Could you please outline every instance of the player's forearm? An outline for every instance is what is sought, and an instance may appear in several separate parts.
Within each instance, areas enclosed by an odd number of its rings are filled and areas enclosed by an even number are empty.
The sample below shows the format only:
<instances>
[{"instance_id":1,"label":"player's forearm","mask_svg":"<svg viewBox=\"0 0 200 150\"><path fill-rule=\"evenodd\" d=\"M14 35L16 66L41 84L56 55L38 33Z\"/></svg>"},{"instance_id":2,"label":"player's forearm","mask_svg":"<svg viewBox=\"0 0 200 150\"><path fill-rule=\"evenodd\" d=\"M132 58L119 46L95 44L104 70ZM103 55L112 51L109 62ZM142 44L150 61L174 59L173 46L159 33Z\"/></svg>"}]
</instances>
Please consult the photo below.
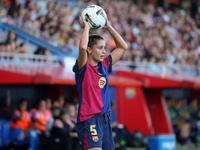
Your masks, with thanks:
<instances>
[{"instance_id":1,"label":"player's forearm","mask_svg":"<svg viewBox=\"0 0 200 150\"><path fill-rule=\"evenodd\" d=\"M89 30L90 30L89 26L85 26L84 29L81 39L79 45L79 50L85 50L86 52L88 43L89 35Z\"/></svg>"},{"instance_id":2,"label":"player's forearm","mask_svg":"<svg viewBox=\"0 0 200 150\"><path fill-rule=\"evenodd\" d=\"M108 27L107 28L107 29L112 36L114 40L116 45L118 48L122 48L122 49L126 50L128 46L127 45L126 43L116 30L111 26L110 26Z\"/></svg>"}]
</instances>

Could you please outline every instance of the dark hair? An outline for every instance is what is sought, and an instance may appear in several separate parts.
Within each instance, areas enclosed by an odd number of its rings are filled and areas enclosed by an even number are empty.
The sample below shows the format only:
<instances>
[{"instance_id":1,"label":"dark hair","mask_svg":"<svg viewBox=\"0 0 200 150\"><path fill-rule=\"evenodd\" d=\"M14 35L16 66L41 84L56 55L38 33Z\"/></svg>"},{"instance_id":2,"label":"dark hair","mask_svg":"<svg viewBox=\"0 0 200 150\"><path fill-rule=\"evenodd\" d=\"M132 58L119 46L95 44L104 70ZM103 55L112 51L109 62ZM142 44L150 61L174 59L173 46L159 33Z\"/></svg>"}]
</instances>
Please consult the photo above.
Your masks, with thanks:
<instances>
[{"instance_id":1,"label":"dark hair","mask_svg":"<svg viewBox=\"0 0 200 150\"><path fill-rule=\"evenodd\" d=\"M70 115L69 114L69 111L66 109L61 109L60 112L60 117L61 117L66 114Z\"/></svg>"},{"instance_id":2,"label":"dark hair","mask_svg":"<svg viewBox=\"0 0 200 150\"><path fill-rule=\"evenodd\" d=\"M27 102L28 103L27 99L23 98L20 98L18 102L18 108L23 102Z\"/></svg>"},{"instance_id":3,"label":"dark hair","mask_svg":"<svg viewBox=\"0 0 200 150\"><path fill-rule=\"evenodd\" d=\"M35 106L34 104L35 108L39 108L37 107L42 103L40 102L44 102L42 101L46 102L44 98L40 98L42 99L37 99L35 102Z\"/></svg>"},{"instance_id":4,"label":"dark hair","mask_svg":"<svg viewBox=\"0 0 200 150\"><path fill-rule=\"evenodd\" d=\"M16 31L10 30L7 35L7 38L5 42L3 43L6 45L11 43L11 41L10 37L11 33L14 33L15 35L15 40L14 38L15 43L17 40L17 36L15 32Z\"/></svg>"},{"instance_id":5,"label":"dark hair","mask_svg":"<svg viewBox=\"0 0 200 150\"><path fill-rule=\"evenodd\" d=\"M34 53L35 54L40 55L44 55L44 54L47 49L48 48L42 47L38 47Z\"/></svg>"},{"instance_id":6,"label":"dark hair","mask_svg":"<svg viewBox=\"0 0 200 150\"><path fill-rule=\"evenodd\" d=\"M57 111L58 112L58 116L56 117L60 116L61 109L58 107L54 107L52 110L52 114L54 118Z\"/></svg>"},{"instance_id":7,"label":"dark hair","mask_svg":"<svg viewBox=\"0 0 200 150\"><path fill-rule=\"evenodd\" d=\"M92 48L94 46L92 45L98 44L96 43L100 40L104 40L101 36L94 34L96 35L91 35L89 36L88 47Z\"/></svg>"}]
</instances>

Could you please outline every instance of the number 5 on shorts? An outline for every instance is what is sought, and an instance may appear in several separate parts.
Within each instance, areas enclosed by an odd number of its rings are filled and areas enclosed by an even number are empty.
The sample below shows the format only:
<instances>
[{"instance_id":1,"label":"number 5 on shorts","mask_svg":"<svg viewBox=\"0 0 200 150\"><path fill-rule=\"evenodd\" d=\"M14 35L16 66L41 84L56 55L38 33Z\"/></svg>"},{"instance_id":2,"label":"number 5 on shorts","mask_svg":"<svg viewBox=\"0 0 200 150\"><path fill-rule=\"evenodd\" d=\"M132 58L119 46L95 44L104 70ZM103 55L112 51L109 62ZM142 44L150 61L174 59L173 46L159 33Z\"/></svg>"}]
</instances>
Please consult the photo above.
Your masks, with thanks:
<instances>
[{"instance_id":1,"label":"number 5 on shorts","mask_svg":"<svg viewBox=\"0 0 200 150\"><path fill-rule=\"evenodd\" d=\"M90 129L91 135L97 135L97 133L96 128L95 130L96 125L90 125Z\"/></svg>"}]
</instances>

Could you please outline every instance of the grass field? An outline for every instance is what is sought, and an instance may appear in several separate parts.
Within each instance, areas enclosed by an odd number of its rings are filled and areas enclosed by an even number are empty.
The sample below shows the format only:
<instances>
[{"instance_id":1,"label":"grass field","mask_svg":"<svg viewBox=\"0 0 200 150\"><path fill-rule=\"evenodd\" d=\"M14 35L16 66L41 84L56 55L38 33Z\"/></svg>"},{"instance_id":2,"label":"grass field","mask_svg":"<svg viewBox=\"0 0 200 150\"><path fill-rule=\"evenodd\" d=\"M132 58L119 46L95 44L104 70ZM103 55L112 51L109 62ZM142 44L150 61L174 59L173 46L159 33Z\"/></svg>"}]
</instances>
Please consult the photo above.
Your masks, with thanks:
<instances>
[{"instance_id":1,"label":"grass field","mask_svg":"<svg viewBox=\"0 0 200 150\"><path fill-rule=\"evenodd\" d=\"M199 148L187 148L183 147L185 148L177 147L176 150L200 150ZM146 148L130 148L127 150L146 150Z\"/></svg>"},{"instance_id":2,"label":"grass field","mask_svg":"<svg viewBox=\"0 0 200 150\"><path fill-rule=\"evenodd\" d=\"M193 149L194 145L193 143L193 148L191 144L190 148L181 146L178 142L176 145L176 150L200 150L200 148L194 148ZM128 150L146 150L145 146L144 148L128 148Z\"/></svg>"}]
</instances>

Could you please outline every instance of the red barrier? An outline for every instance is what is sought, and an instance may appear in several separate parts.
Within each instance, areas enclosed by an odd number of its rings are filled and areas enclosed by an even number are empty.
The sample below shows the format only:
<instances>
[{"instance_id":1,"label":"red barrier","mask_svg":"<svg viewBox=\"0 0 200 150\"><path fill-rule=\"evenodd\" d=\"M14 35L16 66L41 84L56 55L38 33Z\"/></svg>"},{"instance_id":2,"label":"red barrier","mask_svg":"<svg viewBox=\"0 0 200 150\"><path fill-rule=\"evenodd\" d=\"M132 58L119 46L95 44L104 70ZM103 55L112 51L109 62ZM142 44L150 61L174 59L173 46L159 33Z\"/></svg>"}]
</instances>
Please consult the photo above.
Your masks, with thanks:
<instances>
[{"instance_id":1,"label":"red barrier","mask_svg":"<svg viewBox=\"0 0 200 150\"><path fill-rule=\"evenodd\" d=\"M164 134L172 133L172 129L168 118L167 107L162 97L161 89L163 88L170 87L174 88L175 87L179 87L183 84L181 83L183 82L171 79L165 79L153 76L150 76L133 72L118 71L117 74L118 76L122 76L124 77L137 79L143 81L144 85L143 86L148 89L146 89L147 93L143 93L143 87L132 87L129 89L133 89L128 92L127 87L117 87L118 112L118 121L128 127L129 131L133 131L138 130L142 131L145 135L154 134L159 134L166 133Z\"/></svg>"},{"instance_id":2,"label":"red barrier","mask_svg":"<svg viewBox=\"0 0 200 150\"><path fill-rule=\"evenodd\" d=\"M149 112L144 95L143 91L141 86L139 87L117 87L117 105L118 115L117 113L118 119L117 117L118 122L124 124L128 129L131 132L138 130L142 132L146 135L153 134L154 132L152 126L151 118Z\"/></svg>"},{"instance_id":3,"label":"red barrier","mask_svg":"<svg viewBox=\"0 0 200 150\"><path fill-rule=\"evenodd\" d=\"M12 72L1 70L0 71L0 84L32 84L34 80L33 76L28 76L30 75L23 74Z\"/></svg>"},{"instance_id":4,"label":"red barrier","mask_svg":"<svg viewBox=\"0 0 200 150\"><path fill-rule=\"evenodd\" d=\"M66 67L46 66L28 66L12 65L2 66L4 65L0 66L0 84L51 84L70 85L75 85L75 75L71 70L64 68ZM112 86L141 86L143 82L130 78L122 77L114 75L109 75L109 85Z\"/></svg>"},{"instance_id":5,"label":"red barrier","mask_svg":"<svg viewBox=\"0 0 200 150\"><path fill-rule=\"evenodd\" d=\"M148 104L152 121L155 132L155 134L166 134L173 133L169 117L168 118L168 113L167 106L165 101L162 97L161 89L148 89L146 95L147 93L148 100Z\"/></svg>"}]
</instances>

